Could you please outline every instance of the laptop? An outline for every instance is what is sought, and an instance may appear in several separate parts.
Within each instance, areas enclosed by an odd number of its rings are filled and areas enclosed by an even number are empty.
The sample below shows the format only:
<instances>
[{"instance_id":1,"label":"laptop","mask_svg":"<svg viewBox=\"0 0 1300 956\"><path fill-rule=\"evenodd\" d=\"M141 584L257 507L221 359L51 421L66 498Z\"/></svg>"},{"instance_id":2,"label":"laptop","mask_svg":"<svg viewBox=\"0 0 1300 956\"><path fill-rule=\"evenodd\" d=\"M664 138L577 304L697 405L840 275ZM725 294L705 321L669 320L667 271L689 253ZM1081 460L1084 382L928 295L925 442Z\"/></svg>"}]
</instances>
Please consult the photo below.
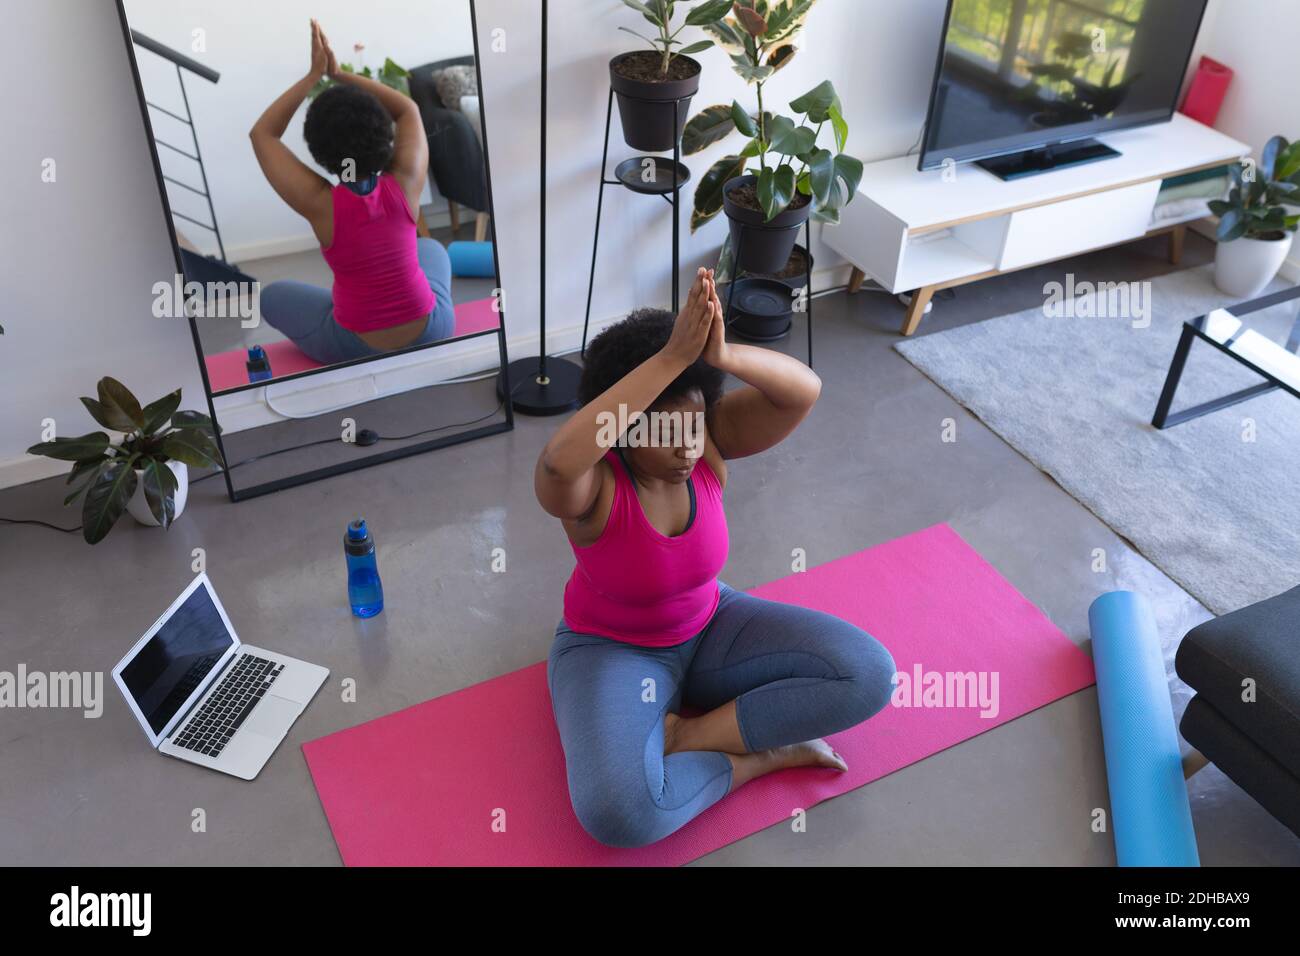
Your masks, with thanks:
<instances>
[{"instance_id":1,"label":"laptop","mask_svg":"<svg viewBox=\"0 0 1300 956\"><path fill-rule=\"evenodd\" d=\"M241 643L205 572L199 575L112 670L113 677L156 751L248 780L255 778L327 677L327 668Z\"/></svg>"}]
</instances>

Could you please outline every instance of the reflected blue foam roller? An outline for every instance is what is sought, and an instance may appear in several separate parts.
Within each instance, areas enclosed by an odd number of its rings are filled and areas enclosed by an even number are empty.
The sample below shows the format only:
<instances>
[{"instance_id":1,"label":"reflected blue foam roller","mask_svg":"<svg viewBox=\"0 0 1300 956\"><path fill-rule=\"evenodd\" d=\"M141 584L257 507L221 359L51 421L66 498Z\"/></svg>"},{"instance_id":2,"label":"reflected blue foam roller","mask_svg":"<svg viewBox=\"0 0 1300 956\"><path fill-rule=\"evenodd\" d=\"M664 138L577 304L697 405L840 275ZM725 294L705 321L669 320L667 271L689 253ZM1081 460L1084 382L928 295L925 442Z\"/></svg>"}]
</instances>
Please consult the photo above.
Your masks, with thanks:
<instances>
[{"instance_id":1,"label":"reflected blue foam roller","mask_svg":"<svg viewBox=\"0 0 1300 956\"><path fill-rule=\"evenodd\" d=\"M1199 866L1199 858L1184 777L1177 734L1157 629L1151 608L1141 596L1129 591L1114 591L1097 598L1088 610L1111 807L1111 823L1119 866Z\"/></svg>"},{"instance_id":2,"label":"reflected blue foam roller","mask_svg":"<svg viewBox=\"0 0 1300 956\"><path fill-rule=\"evenodd\" d=\"M460 277L476 277L491 278L495 276L495 267L492 242L479 242L457 241L449 244L447 248L453 275Z\"/></svg>"}]
</instances>

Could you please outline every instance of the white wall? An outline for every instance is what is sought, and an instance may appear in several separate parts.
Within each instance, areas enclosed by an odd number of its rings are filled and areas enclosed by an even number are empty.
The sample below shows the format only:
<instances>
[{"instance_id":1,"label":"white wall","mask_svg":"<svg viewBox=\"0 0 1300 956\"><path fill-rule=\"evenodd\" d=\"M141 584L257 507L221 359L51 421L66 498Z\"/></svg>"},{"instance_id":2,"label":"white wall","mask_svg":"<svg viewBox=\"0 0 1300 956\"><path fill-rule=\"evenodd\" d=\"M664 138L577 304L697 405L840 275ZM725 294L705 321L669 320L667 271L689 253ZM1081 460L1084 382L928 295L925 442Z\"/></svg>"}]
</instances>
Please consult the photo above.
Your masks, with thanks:
<instances>
[{"instance_id":1,"label":"white wall","mask_svg":"<svg viewBox=\"0 0 1300 956\"><path fill-rule=\"evenodd\" d=\"M1295 59L1300 50L1300 4L1295 0L1221 0L1206 16L1213 18L1206 28L1207 39L1201 52L1231 67L1235 72L1215 127L1231 136L1252 145L1257 153L1272 135L1281 134L1294 141L1300 138L1300 94L1294 76Z\"/></svg>"},{"instance_id":2,"label":"white wall","mask_svg":"<svg viewBox=\"0 0 1300 956\"><path fill-rule=\"evenodd\" d=\"M1300 95L1294 77L1294 60L1300 48L1300 3L1294 0L1219 0L1212 22L1206 27L1207 38L1203 52L1235 70L1215 127L1252 146L1256 157L1270 137L1280 134L1292 141L1300 140ZM1300 282L1300 246L1294 245L1282 274L1294 282Z\"/></svg>"},{"instance_id":3,"label":"white wall","mask_svg":"<svg viewBox=\"0 0 1300 956\"><path fill-rule=\"evenodd\" d=\"M246 134L257 118L274 99L309 70L310 17L319 19L340 61L378 69L386 56L407 68L473 52L468 0L383 0L377 3L325 0L126 0L125 7L131 27L221 73L217 84L187 74L186 90L227 255L234 262L316 246L307 223L276 196L257 166ZM184 116L174 65L151 52L136 50L144 88L151 102ZM188 151L192 143L188 128L157 110L150 110L157 136ZM165 173L183 182L199 185L196 163L165 148L159 152ZM175 209L205 223L210 218L204 200L173 185L168 188ZM303 106L292 121L283 139L306 163L313 164L302 137ZM181 222L181 230L204 252L217 251L210 233ZM359 41L366 47L358 56L352 46ZM426 187L426 203L433 198Z\"/></svg>"},{"instance_id":4,"label":"white wall","mask_svg":"<svg viewBox=\"0 0 1300 956\"><path fill-rule=\"evenodd\" d=\"M640 17L618 0L552 0L550 7L549 160L547 206L548 230L548 346L553 350L578 346L585 304L608 85L608 59L639 42L617 28L641 29ZM868 161L904 153L918 140L924 117L946 0L821 0L810 14L796 58L765 86L769 108L778 109L824 79L832 79L844 102L850 133L848 151ZM537 0L478 0L478 26L502 268L510 336L537 327L538 205L537 186L539 11ZM670 296L671 210L661 199L606 189L592 320L608 321L639 305L668 305ZM683 276L689 278L699 264L713 265L727 230L722 216L691 236L688 209L695 182L716 158L740 147L739 134L686 161L695 178L683 193L681 259ZM705 69L692 111L716 102L754 104L753 91L731 71L726 55L715 49L698 55ZM634 153L622 142L615 105L609 166ZM814 255L819 273L840 261L818 241L814 227ZM490 52L494 29L505 29L506 52ZM814 276L814 288L824 287L837 276Z\"/></svg>"},{"instance_id":5,"label":"white wall","mask_svg":"<svg viewBox=\"0 0 1300 956\"><path fill-rule=\"evenodd\" d=\"M77 398L95 394L95 382L105 374L121 379L144 403L182 386L184 407L207 410L187 321L152 317L152 283L176 272L115 5L74 0L47 0L38 4L14 4L7 10L8 68L17 85L6 109L6 135L0 158L0 296L0 460L0 485L67 471L67 465L23 455L24 448L41 440L42 419L54 418L58 434L73 436L98 429ZM43 163L54 160L55 182L42 182Z\"/></svg>"}]
</instances>

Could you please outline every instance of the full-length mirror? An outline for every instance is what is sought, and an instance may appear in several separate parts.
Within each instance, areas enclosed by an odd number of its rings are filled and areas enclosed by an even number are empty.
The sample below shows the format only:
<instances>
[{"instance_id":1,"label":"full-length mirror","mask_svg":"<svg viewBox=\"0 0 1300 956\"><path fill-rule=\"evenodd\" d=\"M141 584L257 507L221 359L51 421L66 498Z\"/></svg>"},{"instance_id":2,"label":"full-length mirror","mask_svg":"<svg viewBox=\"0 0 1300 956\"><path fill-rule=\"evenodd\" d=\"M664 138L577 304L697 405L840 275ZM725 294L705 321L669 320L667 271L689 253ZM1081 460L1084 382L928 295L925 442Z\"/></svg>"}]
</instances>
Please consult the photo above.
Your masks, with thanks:
<instances>
[{"instance_id":1,"label":"full-length mirror","mask_svg":"<svg viewBox=\"0 0 1300 956\"><path fill-rule=\"evenodd\" d=\"M483 384L505 360L487 149L472 0L386 0L378 6L331 0L224 0L122 0L180 265L174 284L155 287L159 314L188 314L236 498L359 466L372 457L390 457L510 427L510 410ZM259 477L251 488L233 469L256 458ZM394 448L392 435L417 436ZM351 448L328 448L330 435Z\"/></svg>"}]
</instances>

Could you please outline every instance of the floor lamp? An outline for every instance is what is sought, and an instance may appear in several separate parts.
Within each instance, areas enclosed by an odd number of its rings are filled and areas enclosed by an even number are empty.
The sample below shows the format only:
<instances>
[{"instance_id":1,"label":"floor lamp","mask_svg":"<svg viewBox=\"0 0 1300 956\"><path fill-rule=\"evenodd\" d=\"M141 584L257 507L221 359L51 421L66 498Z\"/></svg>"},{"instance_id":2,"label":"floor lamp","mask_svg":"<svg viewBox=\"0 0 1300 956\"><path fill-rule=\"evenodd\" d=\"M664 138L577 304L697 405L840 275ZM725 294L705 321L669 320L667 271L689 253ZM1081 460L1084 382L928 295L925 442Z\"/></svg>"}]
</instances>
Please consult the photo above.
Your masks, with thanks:
<instances>
[{"instance_id":1,"label":"floor lamp","mask_svg":"<svg viewBox=\"0 0 1300 956\"><path fill-rule=\"evenodd\" d=\"M577 394L581 371L578 365L565 359L546 356L546 219L547 157L548 2L543 0L541 7L540 193L539 306L540 347L538 356L512 361L503 371L498 383L498 389L503 398L508 396L515 410L525 414L544 416L564 413L577 407Z\"/></svg>"}]
</instances>

